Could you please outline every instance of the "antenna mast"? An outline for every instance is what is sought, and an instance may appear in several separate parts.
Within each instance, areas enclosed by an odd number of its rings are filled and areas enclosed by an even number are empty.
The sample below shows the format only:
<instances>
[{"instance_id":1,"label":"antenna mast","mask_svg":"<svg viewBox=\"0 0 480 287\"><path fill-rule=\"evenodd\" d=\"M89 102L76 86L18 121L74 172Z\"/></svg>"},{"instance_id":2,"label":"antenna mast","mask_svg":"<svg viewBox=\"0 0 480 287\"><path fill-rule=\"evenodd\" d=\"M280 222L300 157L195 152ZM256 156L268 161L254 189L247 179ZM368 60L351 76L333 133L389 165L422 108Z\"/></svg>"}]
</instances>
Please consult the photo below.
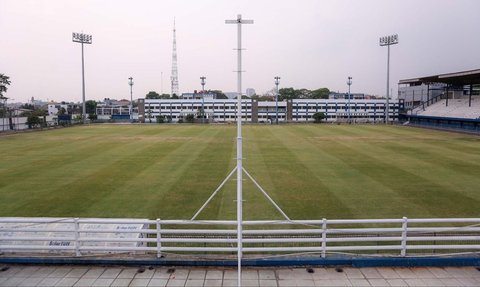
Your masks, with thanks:
<instances>
[{"instance_id":1,"label":"antenna mast","mask_svg":"<svg viewBox=\"0 0 480 287\"><path fill-rule=\"evenodd\" d=\"M178 75L177 61L176 40L176 34L175 19L174 17L173 35L173 39L172 60L171 81L171 96L175 95L179 96Z\"/></svg>"}]
</instances>

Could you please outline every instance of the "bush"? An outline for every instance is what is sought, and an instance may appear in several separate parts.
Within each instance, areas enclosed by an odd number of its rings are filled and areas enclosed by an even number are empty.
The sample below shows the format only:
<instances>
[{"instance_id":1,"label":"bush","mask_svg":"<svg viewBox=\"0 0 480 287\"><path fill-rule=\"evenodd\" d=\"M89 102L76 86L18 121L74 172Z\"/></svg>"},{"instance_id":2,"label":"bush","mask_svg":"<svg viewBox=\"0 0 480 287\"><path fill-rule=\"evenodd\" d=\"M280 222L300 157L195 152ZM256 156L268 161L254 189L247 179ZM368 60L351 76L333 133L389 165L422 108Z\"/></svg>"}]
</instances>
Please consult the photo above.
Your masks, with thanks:
<instances>
[{"instance_id":1,"label":"bush","mask_svg":"<svg viewBox=\"0 0 480 287\"><path fill-rule=\"evenodd\" d=\"M89 114L88 117L89 120L92 121L92 122L97 120L97 115L95 114Z\"/></svg>"},{"instance_id":2,"label":"bush","mask_svg":"<svg viewBox=\"0 0 480 287\"><path fill-rule=\"evenodd\" d=\"M188 114L185 119L187 123L193 123L194 121L195 116L192 114Z\"/></svg>"},{"instance_id":3,"label":"bush","mask_svg":"<svg viewBox=\"0 0 480 287\"><path fill-rule=\"evenodd\" d=\"M313 115L313 116L315 123L319 123L324 119L326 118L325 114L322 112L318 112Z\"/></svg>"},{"instance_id":4,"label":"bush","mask_svg":"<svg viewBox=\"0 0 480 287\"><path fill-rule=\"evenodd\" d=\"M159 123L164 123L165 121L165 117L163 116L157 116L156 118L156 122Z\"/></svg>"},{"instance_id":5,"label":"bush","mask_svg":"<svg viewBox=\"0 0 480 287\"><path fill-rule=\"evenodd\" d=\"M30 114L29 114L27 118L27 122L26 122L29 128L35 128L41 126L43 122L36 114L32 113Z\"/></svg>"}]
</instances>

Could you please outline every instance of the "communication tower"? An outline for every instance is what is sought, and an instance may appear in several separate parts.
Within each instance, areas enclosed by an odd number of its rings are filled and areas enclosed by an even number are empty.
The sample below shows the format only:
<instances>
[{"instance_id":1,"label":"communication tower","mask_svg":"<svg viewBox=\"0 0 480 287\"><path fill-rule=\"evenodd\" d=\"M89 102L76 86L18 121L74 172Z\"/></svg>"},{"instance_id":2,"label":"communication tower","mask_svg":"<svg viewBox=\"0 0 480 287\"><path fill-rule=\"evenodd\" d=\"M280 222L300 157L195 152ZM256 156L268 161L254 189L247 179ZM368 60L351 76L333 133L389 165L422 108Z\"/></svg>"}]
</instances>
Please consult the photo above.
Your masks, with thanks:
<instances>
[{"instance_id":1,"label":"communication tower","mask_svg":"<svg viewBox=\"0 0 480 287\"><path fill-rule=\"evenodd\" d=\"M173 41L172 60L171 81L171 96L175 95L179 96L178 74L177 61L176 40L176 35L175 20L174 18L173 35Z\"/></svg>"}]
</instances>

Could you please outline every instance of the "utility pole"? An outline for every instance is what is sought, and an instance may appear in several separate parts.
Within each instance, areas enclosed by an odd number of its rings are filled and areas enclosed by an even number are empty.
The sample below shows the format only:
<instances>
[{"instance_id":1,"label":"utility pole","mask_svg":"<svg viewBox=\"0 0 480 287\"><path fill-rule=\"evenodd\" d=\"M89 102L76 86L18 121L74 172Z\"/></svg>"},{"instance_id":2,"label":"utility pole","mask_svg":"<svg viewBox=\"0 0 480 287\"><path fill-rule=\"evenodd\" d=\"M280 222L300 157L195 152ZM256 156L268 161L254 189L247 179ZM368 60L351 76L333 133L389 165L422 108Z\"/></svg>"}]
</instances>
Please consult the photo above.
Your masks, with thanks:
<instances>
[{"instance_id":1,"label":"utility pole","mask_svg":"<svg viewBox=\"0 0 480 287\"><path fill-rule=\"evenodd\" d=\"M278 103L279 87L278 89L280 77L278 76L274 76L276 88L275 99L275 105L276 119L276 123L278 126Z\"/></svg>"},{"instance_id":2,"label":"utility pole","mask_svg":"<svg viewBox=\"0 0 480 287\"><path fill-rule=\"evenodd\" d=\"M242 131L241 127L242 121L242 110L241 106L242 102L242 59L241 52L242 50L241 35L242 24L253 24L253 20L243 20L240 13L235 20L225 20L226 24L237 24L237 100L238 98L237 111L237 171L236 169L237 177L237 265L238 271L237 286L241 287L241 263L243 250L242 249L243 245L242 240L243 236L242 231L242 205L243 201L242 188L242 174L243 170L242 163Z\"/></svg>"},{"instance_id":3,"label":"utility pole","mask_svg":"<svg viewBox=\"0 0 480 287\"><path fill-rule=\"evenodd\" d=\"M84 125L86 122L86 115L85 94L85 87L84 66L84 44L92 44L92 35L90 35L82 33L74 33L76 32L72 33L72 41L74 42L81 43L81 48L82 70L82 98L83 102L82 109L82 121Z\"/></svg>"},{"instance_id":4,"label":"utility pole","mask_svg":"<svg viewBox=\"0 0 480 287\"><path fill-rule=\"evenodd\" d=\"M390 46L396 44L398 44L398 36L399 35L395 34L394 35L384 36L385 37L380 37L380 46L387 46L388 50L387 55L387 75L386 98L385 117L385 123L388 124L389 122L389 94L390 90L389 86L390 68Z\"/></svg>"}]
</instances>

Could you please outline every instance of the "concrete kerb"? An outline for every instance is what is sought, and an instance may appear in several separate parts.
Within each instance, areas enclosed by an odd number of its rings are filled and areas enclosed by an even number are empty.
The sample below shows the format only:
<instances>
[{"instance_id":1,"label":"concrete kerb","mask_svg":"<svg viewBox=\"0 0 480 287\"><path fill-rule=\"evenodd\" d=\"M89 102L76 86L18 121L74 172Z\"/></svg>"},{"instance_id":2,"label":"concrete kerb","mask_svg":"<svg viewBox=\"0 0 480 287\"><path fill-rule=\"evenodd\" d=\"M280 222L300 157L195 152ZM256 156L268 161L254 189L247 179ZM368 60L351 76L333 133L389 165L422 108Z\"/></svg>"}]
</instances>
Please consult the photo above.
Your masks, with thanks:
<instances>
[{"instance_id":1,"label":"concrete kerb","mask_svg":"<svg viewBox=\"0 0 480 287\"><path fill-rule=\"evenodd\" d=\"M480 255L473 255L471 256L431 257L377 257L373 258L363 257L311 258L313 257L304 257L265 259L244 259L241 266L250 267L299 267L303 266L324 267L334 266L369 267L476 267L480 267ZM144 266L175 266L198 267L236 267L237 261L232 259L226 260L190 260L168 259L162 258L158 259L146 258L99 258L91 257L85 258L63 257L5 257L0 257L0 263L5 264L26 264L30 265L34 264L49 265L89 265Z\"/></svg>"}]
</instances>

